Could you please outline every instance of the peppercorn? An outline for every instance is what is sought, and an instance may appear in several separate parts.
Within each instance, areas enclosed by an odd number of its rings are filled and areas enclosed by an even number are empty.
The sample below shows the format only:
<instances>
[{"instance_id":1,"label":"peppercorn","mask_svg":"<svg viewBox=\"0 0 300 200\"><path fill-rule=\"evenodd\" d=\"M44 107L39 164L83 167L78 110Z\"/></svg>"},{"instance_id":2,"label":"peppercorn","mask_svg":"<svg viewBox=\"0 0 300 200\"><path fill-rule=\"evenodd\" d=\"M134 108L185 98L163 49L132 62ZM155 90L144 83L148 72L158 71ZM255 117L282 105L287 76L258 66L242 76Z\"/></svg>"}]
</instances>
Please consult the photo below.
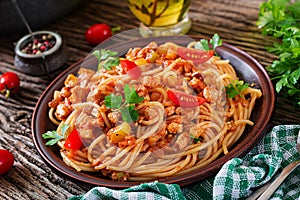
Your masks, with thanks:
<instances>
[{"instance_id":1,"label":"peppercorn","mask_svg":"<svg viewBox=\"0 0 300 200\"><path fill-rule=\"evenodd\" d=\"M21 50L21 52L28 54L34 54L34 55L43 53L44 52L49 50L55 45L56 41L54 37L50 34L46 35L37 35L33 41L32 40L27 43Z\"/></svg>"}]
</instances>

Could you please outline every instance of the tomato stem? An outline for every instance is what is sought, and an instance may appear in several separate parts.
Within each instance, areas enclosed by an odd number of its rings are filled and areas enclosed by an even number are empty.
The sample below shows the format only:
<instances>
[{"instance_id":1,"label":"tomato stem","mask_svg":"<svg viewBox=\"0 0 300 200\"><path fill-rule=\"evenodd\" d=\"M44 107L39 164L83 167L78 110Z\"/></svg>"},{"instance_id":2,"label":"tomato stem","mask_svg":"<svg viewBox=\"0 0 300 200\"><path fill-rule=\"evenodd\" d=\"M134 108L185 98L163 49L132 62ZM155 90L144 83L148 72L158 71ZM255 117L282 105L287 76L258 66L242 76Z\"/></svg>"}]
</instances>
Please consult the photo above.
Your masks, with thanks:
<instances>
[{"instance_id":1,"label":"tomato stem","mask_svg":"<svg viewBox=\"0 0 300 200\"><path fill-rule=\"evenodd\" d=\"M8 98L9 98L10 94L10 90L5 90L5 97Z\"/></svg>"},{"instance_id":2,"label":"tomato stem","mask_svg":"<svg viewBox=\"0 0 300 200\"><path fill-rule=\"evenodd\" d=\"M115 27L112 27L111 29L112 33L115 33L120 31L121 29L121 27L119 26Z\"/></svg>"},{"instance_id":3,"label":"tomato stem","mask_svg":"<svg viewBox=\"0 0 300 200\"><path fill-rule=\"evenodd\" d=\"M9 98L10 94L10 90L6 89L4 89L0 92L7 98Z\"/></svg>"}]
</instances>

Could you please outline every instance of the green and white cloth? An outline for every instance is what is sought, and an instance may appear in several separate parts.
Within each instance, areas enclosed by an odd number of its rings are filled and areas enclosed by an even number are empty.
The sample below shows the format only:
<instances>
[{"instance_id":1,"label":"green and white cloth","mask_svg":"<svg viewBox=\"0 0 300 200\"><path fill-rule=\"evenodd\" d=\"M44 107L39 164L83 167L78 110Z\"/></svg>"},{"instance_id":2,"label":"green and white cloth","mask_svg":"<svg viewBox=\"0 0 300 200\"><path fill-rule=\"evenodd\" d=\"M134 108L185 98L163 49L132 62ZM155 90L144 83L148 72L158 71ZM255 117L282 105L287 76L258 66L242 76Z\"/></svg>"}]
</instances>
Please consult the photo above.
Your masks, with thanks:
<instances>
[{"instance_id":1,"label":"green and white cloth","mask_svg":"<svg viewBox=\"0 0 300 200\"><path fill-rule=\"evenodd\" d=\"M298 133L300 129L300 125L281 125L273 128L271 132L266 135L245 157L232 159L225 163L216 176L181 188L176 184L167 184L156 182L146 183L122 190L115 190L104 187L94 187L84 195L71 197L70 200L97 200L108 199L106 200L120 199L124 200L129 199L154 199L163 200L167 199L178 200L185 199L190 200L213 199L217 200L224 199L245 199L250 196L255 190L269 181L284 167L296 160L300 159L300 155L297 151L296 144ZM300 166L284 181L271 198L275 200L284 199L292 200L296 199L300 200Z\"/></svg>"}]
</instances>

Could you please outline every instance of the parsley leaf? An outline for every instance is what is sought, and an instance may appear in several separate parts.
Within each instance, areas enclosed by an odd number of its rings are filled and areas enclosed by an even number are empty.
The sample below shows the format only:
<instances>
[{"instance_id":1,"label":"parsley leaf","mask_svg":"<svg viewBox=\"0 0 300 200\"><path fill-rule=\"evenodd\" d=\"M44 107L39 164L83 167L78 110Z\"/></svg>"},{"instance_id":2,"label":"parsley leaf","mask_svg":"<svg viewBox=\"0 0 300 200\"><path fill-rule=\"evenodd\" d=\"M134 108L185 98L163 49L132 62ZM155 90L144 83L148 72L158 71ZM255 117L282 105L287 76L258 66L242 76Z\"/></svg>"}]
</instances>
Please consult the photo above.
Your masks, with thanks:
<instances>
[{"instance_id":1,"label":"parsley leaf","mask_svg":"<svg viewBox=\"0 0 300 200\"><path fill-rule=\"evenodd\" d=\"M218 34L214 34L211 40L210 39L210 43L212 46L213 50L217 49L215 48L222 45L222 40L221 40L219 35Z\"/></svg>"},{"instance_id":2,"label":"parsley leaf","mask_svg":"<svg viewBox=\"0 0 300 200\"><path fill-rule=\"evenodd\" d=\"M249 84L248 83L244 83L244 81L233 80L229 85L225 86L226 90L226 95L227 93L228 98L233 98L237 95L241 95L239 94L245 89L249 87Z\"/></svg>"},{"instance_id":3,"label":"parsley leaf","mask_svg":"<svg viewBox=\"0 0 300 200\"><path fill-rule=\"evenodd\" d=\"M119 55L118 54L118 52L109 50L101 49L102 50L97 50L93 51L92 55L94 55L98 60L98 69L99 71L102 67L107 70L111 70L113 66L117 66L120 62L119 58L115 56Z\"/></svg>"},{"instance_id":4,"label":"parsley leaf","mask_svg":"<svg viewBox=\"0 0 300 200\"><path fill-rule=\"evenodd\" d=\"M196 43L195 46L196 49L205 50L210 50L210 49L209 45L208 40L204 39L202 39Z\"/></svg>"},{"instance_id":5,"label":"parsley leaf","mask_svg":"<svg viewBox=\"0 0 300 200\"><path fill-rule=\"evenodd\" d=\"M120 61L119 58L115 58L109 57L108 59L103 62L103 68L109 70L111 70L113 66L115 66L119 65Z\"/></svg>"},{"instance_id":6,"label":"parsley leaf","mask_svg":"<svg viewBox=\"0 0 300 200\"><path fill-rule=\"evenodd\" d=\"M213 50L217 49L215 48L222 45L222 40L221 40L219 35L216 32L211 39L209 41L205 39L202 39L195 44L195 48L197 49L204 50L211 50L211 47L210 49L209 45L210 43L212 47L212 51Z\"/></svg>"},{"instance_id":7,"label":"parsley leaf","mask_svg":"<svg viewBox=\"0 0 300 200\"><path fill-rule=\"evenodd\" d=\"M65 134L68 129L69 129L69 125L68 124L64 124L62 127L61 134L63 135L57 134L59 133L55 130L56 131L47 131L46 133L42 134L42 137L45 139L50 139L50 140L46 142L46 146L47 145L51 146L55 144L59 141L65 138Z\"/></svg>"},{"instance_id":8,"label":"parsley leaf","mask_svg":"<svg viewBox=\"0 0 300 200\"><path fill-rule=\"evenodd\" d=\"M136 91L134 87L130 88L128 84L126 84L124 88L125 96L125 100L128 104L137 103L141 103L144 99L144 98L139 96Z\"/></svg>"},{"instance_id":9,"label":"parsley leaf","mask_svg":"<svg viewBox=\"0 0 300 200\"><path fill-rule=\"evenodd\" d=\"M102 49L100 50L96 50L92 53L97 59L103 61L101 60L105 60L109 58L110 57L114 57L118 55L118 52L113 51L109 50Z\"/></svg>"},{"instance_id":10,"label":"parsley leaf","mask_svg":"<svg viewBox=\"0 0 300 200\"><path fill-rule=\"evenodd\" d=\"M120 110L122 115L123 120L126 122L134 122L138 120L139 115L137 110L135 110L135 106L134 105L130 105Z\"/></svg>"},{"instance_id":11,"label":"parsley leaf","mask_svg":"<svg viewBox=\"0 0 300 200\"><path fill-rule=\"evenodd\" d=\"M107 108L109 108L116 109L121 107L122 101L122 96L115 95L113 94L108 95L110 96L106 96L104 102Z\"/></svg>"},{"instance_id":12,"label":"parsley leaf","mask_svg":"<svg viewBox=\"0 0 300 200\"><path fill-rule=\"evenodd\" d=\"M135 108L135 104L137 103L141 103L144 99L144 98L139 96L136 91L134 87L130 88L130 87L127 83L124 88L124 94L125 98L123 102L123 98L121 95L117 95L111 94L105 97L104 103L108 109L109 108L110 108L121 112L122 118L125 122L136 122L139 116L138 112Z\"/></svg>"}]
</instances>

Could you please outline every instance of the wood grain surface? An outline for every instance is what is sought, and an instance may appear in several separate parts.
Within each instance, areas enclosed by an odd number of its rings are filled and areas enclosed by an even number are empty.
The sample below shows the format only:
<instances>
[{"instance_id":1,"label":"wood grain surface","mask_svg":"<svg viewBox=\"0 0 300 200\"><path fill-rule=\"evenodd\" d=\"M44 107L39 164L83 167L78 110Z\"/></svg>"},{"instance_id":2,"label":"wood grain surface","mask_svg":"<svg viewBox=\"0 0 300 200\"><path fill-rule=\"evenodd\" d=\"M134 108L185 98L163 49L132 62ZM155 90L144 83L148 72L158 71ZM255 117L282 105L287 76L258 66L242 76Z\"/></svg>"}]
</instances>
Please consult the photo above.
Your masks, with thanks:
<instances>
[{"instance_id":1,"label":"wood grain surface","mask_svg":"<svg viewBox=\"0 0 300 200\"><path fill-rule=\"evenodd\" d=\"M15 71L21 79L21 88L19 93L7 99L1 94L0 99L0 148L11 150L15 157L14 167L4 175L0 176L0 199L63 199L86 192L94 186L63 177L59 172L51 170L38 153L33 143L31 133L31 118L36 104L40 96L50 82L44 77L37 77L26 75L17 71L14 65L14 43L26 33L18 33L0 38L0 74L9 71ZM209 38L215 33L219 34L224 41L245 51L255 58L264 66L268 65L277 57L265 51L265 47L273 43L273 39L262 35L256 24L261 0L193 0L189 13L192 19L192 28L188 34ZM61 19L46 27L40 29L56 31L62 35L70 54L69 58L64 67L69 66L87 55L94 48L85 41L84 34L87 28L94 23L106 23L113 27L120 26L122 31L138 27L139 23L129 10L125 0L116 1L106 0L87 0L78 8ZM279 96L277 100L275 114L271 125L299 123L300 109L293 106L292 102Z\"/></svg>"}]
</instances>

